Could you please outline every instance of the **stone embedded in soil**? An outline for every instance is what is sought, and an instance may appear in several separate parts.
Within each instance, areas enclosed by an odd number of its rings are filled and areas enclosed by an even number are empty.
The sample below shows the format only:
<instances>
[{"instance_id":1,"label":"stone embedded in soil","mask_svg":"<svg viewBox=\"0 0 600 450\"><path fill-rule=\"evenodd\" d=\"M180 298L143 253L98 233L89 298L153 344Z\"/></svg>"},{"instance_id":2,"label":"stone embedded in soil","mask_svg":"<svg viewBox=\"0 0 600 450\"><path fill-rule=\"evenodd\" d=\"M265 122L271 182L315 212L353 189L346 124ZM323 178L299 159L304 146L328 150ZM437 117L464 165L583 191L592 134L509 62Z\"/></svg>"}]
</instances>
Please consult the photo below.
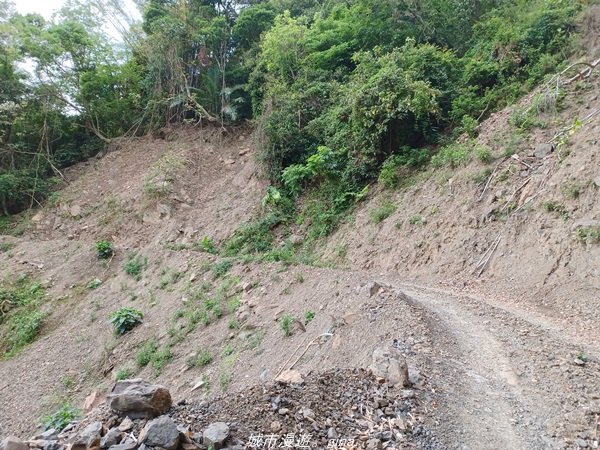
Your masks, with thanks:
<instances>
[{"instance_id":1,"label":"stone embedded in soil","mask_svg":"<svg viewBox=\"0 0 600 450\"><path fill-rule=\"evenodd\" d=\"M282 372L275 380L275 381L287 384L300 384L304 382L304 378L299 371L291 369L289 369Z\"/></svg>"},{"instance_id":2,"label":"stone embedded in soil","mask_svg":"<svg viewBox=\"0 0 600 450\"><path fill-rule=\"evenodd\" d=\"M409 384L409 377L408 368L405 359L398 349L385 346L376 349L373 353L373 361L370 368L375 376L383 378L389 381L391 385L408 386Z\"/></svg>"},{"instance_id":3,"label":"stone embedded in soil","mask_svg":"<svg viewBox=\"0 0 600 450\"><path fill-rule=\"evenodd\" d=\"M140 379L134 379L130 380L123 380L116 383L106 398L111 409L125 414L131 418L153 418L165 413L169 410L172 404L171 396L168 390L162 386L150 384Z\"/></svg>"},{"instance_id":4,"label":"stone embedded in soil","mask_svg":"<svg viewBox=\"0 0 600 450\"><path fill-rule=\"evenodd\" d=\"M29 450L29 446L26 443L15 437L10 436L1 441L0 447L4 450Z\"/></svg>"},{"instance_id":5,"label":"stone embedded in soil","mask_svg":"<svg viewBox=\"0 0 600 450\"><path fill-rule=\"evenodd\" d=\"M85 399L83 409L84 414L87 414L95 408L107 398L98 392L94 391Z\"/></svg>"},{"instance_id":6,"label":"stone embedded in soil","mask_svg":"<svg viewBox=\"0 0 600 450\"><path fill-rule=\"evenodd\" d=\"M228 437L230 432L229 428L227 424L223 422L216 422L209 425L203 432L203 444L206 446L213 446L216 450L220 449L225 441Z\"/></svg>"},{"instance_id":7,"label":"stone embedded in soil","mask_svg":"<svg viewBox=\"0 0 600 450\"><path fill-rule=\"evenodd\" d=\"M178 447L180 440L180 433L174 421L169 416L161 416L147 423L140 434L139 442L151 447L159 447L168 450L173 450Z\"/></svg>"}]
</instances>

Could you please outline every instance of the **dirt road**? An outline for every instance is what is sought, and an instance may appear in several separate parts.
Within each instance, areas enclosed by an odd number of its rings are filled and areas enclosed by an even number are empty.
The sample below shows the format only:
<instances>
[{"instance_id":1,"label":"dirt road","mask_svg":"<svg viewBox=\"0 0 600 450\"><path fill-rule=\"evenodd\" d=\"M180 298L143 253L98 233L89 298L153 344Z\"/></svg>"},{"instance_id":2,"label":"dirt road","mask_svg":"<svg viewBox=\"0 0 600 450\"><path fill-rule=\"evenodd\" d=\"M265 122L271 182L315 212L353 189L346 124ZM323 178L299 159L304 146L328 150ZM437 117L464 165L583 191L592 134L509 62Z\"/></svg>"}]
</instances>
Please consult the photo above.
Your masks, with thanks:
<instances>
[{"instance_id":1,"label":"dirt road","mask_svg":"<svg viewBox=\"0 0 600 450\"><path fill-rule=\"evenodd\" d=\"M434 428L438 439L449 448L466 449L522 449L597 448L600 406L600 366L598 362L600 350L596 336L577 335L577 331L504 304L501 308L483 299L415 285L389 282L396 288L408 295L412 304L424 311L431 333L435 356L428 361L429 377L435 381L443 400Z\"/></svg>"}]
</instances>

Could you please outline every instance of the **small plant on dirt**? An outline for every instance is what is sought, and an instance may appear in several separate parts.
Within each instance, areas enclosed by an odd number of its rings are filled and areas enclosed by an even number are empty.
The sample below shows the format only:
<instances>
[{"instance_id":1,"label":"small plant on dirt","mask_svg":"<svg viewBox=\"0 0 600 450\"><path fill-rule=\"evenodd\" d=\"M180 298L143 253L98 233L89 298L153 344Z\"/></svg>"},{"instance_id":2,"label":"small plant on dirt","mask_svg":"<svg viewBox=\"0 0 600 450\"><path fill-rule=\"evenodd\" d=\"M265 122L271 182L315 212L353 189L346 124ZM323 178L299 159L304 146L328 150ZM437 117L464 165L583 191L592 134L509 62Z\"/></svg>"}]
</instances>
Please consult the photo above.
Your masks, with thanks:
<instances>
[{"instance_id":1,"label":"small plant on dirt","mask_svg":"<svg viewBox=\"0 0 600 450\"><path fill-rule=\"evenodd\" d=\"M0 253L4 253L9 251L15 247L15 244L8 242L1 242L0 245Z\"/></svg>"},{"instance_id":2,"label":"small plant on dirt","mask_svg":"<svg viewBox=\"0 0 600 450\"><path fill-rule=\"evenodd\" d=\"M229 320L228 324L228 328L232 330L236 330L240 328L240 324L237 320L232 318L232 319Z\"/></svg>"},{"instance_id":3,"label":"small plant on dirt","mask_svg":"<svg viewBox=\"0 0 600 450\"><path fill-rule=\"evenodd\" d=\"M95 278L88 282L86 286L87 288L92 290L98 288L102 283L101 279Z\"/></svg>"},{"instance_id":4,"label":"small plant on dirt","mask_svg":"<svg viewBox=\"0 0 600 450\"><path fill-rule=\"evenodd\" d=\"M422 216L418 214L413 214L409 219L409 223L412 225L421 225L423 221Z\"/></svg>"},{"instance_id":5,"label":"small plant on dirt","mask_svg":"<svg viewBox=\"0 0 600 450\"><path fill-rule=\"evenodd\" d=\"M542 207L546 212L551 213L557 213L565 221L569 219L569 215L567 210L566 209L563 205L556 202L550 201L542 203Z\"/></svg>"},{"instance_id":6,"label":"small plant on dirt","mask_svg":"<svg viewBox=\"0 0 600 450\"><path fill-rule=\"evenodd\" d=\"M139 350L136 355L136 362L139 367L144 367L148 365L152 360L154 355L157 351L159 347L158 341L154 338L153 338L144 342Z\"/></svg>"},{"instance_id":7,"label":"small plant on dirt","mask_svg":"<svg viewBox=\"0 0 600 450\"><path fill-rule=\"evenodd\" d=\"M383 200L378 207L371 211L371 217L374 223L378 224L392 215L396 211L396 206L392 202L388 200Z\"/></svg>"},{"instance_id":8,"label":"small plant on dirt","mask_svg":"<svg viewBox=\"0 0 600 450\"><path fill-rule=\"evenodd\" d=\"M304 277L302 273L297 273L294 275L294 279L296 283L300 284L304 282L305 281Z\"/></svg>"},{"instance_id":9,"label":"small plant on dirt","mask_svg":"<svg viewBox=\"0 0 600 450\"><path fill-rule=\"evenodd\" d=\"M205 236L198 242L198 246L201 250L211 254L218 254L218 250L214 244L211 238L207 236Z\"/></svg>"},{"instance_id":10,"label":"small plant on dirt","mask_svg":"<svg viewBox=\"0 0 600 450\"><path fill-rule=\"evenodd\" d=\"M159 288L165 290L170 286L177 283L182 277L182 273L178 271L170 269L165 269L162 274L159 283Z\"/></svg>"},{"instance_id":11,"label":"small plant on dirt","mask_svg":"<svg viewBox=\"0 0 600 450\"><path fill-rule=\"evenodd\" d=\"M102 260L106 260L112 257L114 253L113 244L108 241L103 240L96 242L95 246L97 258Z\"/></svg>"},{"instance_id":12,"label":"small plant on dirt","mask_svg":"<svg viewBox=\"0 0 600 450\"><path fill-rule=\"evenodd\" d=\"M67 403L64 403L53 413L47 416L42 419L42 423L46 431L53 428L60 432L70 423L80 417L80 411L76 408Z\"/></svg>"},{"instance_id":13,"label":"small plant on dirt","mask_svg":"<svg viewBox=\"0 0 600 450\"><path fill-rule=\"evenodd\" d=\"M166 364L173 359L173 355L169 346L160 349L158 341L155 337L143 343L143 344L136 355L136 361L139 367L144 367L149 364L152 366L155 376L159 375Z\"/></svg>"},{"instance_id":14,"label":"small plant on dirt","mask_svg":"<svg viewBox=\"0 0 600 450\"><path fill-rule=\"evenodd\" d=\"M484 146L476 146L474 150L476 156L481 162L486 164L492 162L494 158L493 157L489 148Z\"/></svg>"},{"instance_id":15,"label":"small plant on dirt","mask_svg":"<svg viewBox=\"0 0 600 450\"><path fill-rule=\"evenodd\" d=\"M577 183L570 183L565 185L564 185L561 190L563 194L567 197L572 199L576 199L580 196L581 192L581 186Z\"/></svg>"},{"instance_id":16,"label":"small plant on dirt","mask_svg":"<svg viewBox=\"0 0 600 450\"><path fill-rule=\"evenodd\" d=\"M205 350L207 349L200 351L196 357L195 356L194 365L196 367L203 367L209 364L213 361L213 357L209 350Z\"/></svg>"},{"instance_id":17,"label":"small plant on dirt","mask_svg":"<svg viewBox=\"0 0 600 450\"><path fill-rule=\"evenodd\" d=\"M147 258L137 255L130 255L127 261L124 266L125 272L132 277L138 282L141 278L141 274L146 266L147 264Z\"/></svg>"},{"instance_id":18,"label":"small plant on dirt","mask_svg":"<svg viewBox=\"0 0 600 450\"><path fill-rule=\"evenodd\" d=\"M221 389L226 390L229 386L231 382L232 378L231 374L226 372L223 372L219 374L218 379Z\"/></svg>"},{"instance_id":19,"label":"small plant on dirt","mask_svg":"<svg viewBox=\"0 0 600 450\"><path fill-rule=\"evenodd\" d=\"M117 371L115 377L117 381L128 379L129 379L134 375L132 370L129 368L125 367L118 370Z\"/></svg>"},{"instance_id":20,"label":"small plant on dirt","mask_svg":"<svg viewBox=\"0 0 600 450\"><path fill-rule=\"evenodd\" d=\"M311 310L307 310L304 315L304 321L305 325L308 325L315 317L315 312Z\"/></svg>"},{"instance_id":21,"label":"small plant on dirt","mask_svg":"<svg viewBox=\"0 0 600 450\"><path fill-rule=\"evenodd\" d=\"M292 328L295 320L296 320L294 316L290 314L284 314L279 321L280 323L280 327L283 333L286 337L290 336L292 333Z\"/></svg>"},{"instance_id":22,"label":"small plant on dirt","mask_svg":"<svg viewBox=\"0 0 600 450\"><path fill-rule=\"evenodd\" d=\"M259 348L262 343L262 341L264 337L264 331L260 330L262 331L258 331L251 336L248 341L247 348L251 349L253 350Z\"/></svg>"},{"instance_id":23,"label":"small plant on dirt","mask_svg":"<svg viewBox=\"0 0 600 450\"><path fill-rule=\"evenodd\" d=\"M473 180L478 184L482 184L486 182L488 178L491 174L492 173L492 169L488 167L486 167L477 173L473 176Z\"/></svg>"},{"instance_id":24,"label":"small plant on dirt","mask_svg":"<svg viewBox=\"0 0 600 450\"><path fill-rule=\"evenodd\" d=\"M118 310L112 313L110 317L110 322L115 329L116 333L121 335L131 330L142 322L143 315L142 312L134 308L128 307L123 307Z\"/></svg>"},{"instance_id":25,"label":"small plant on dirt","mask_svg":"<svg viewBox=\"0 0 600 450\"><path fill-rule=\"evenodd\" d=\"M151 363L155 376L159 376L165 366L165 365L173 359L173 355L169 347L164 348L160 349L152 356Z\"/></svg>"},{"instance_id":26,"label":"small plant on dirt","mask_svg":"<svg viewBox=\"0 0 600 450\"><path fill-rule=\"evenodd\" d=\"M222 357L226 357L231 355L235 352L235 348L231 344L227 344L222 351L221 354Z\"/></svg>"},{"instance_id":27,"label":"small plant on dirt","mask_svg":"<svg viewBox=\"0 0 600 450\"><path fill-rule=\"evenodd\" d=\"M581 227L577 228L576 232L576 236L579 241L583 243L596 244L600 244L600 226L590 225L591 226Z\"/></svg>"},{"instance_id":28,"label":"small plant on dirt","mask_svg":"<svg viewBox=\"0 0 600 450\"><path fill-rule=\"evenodd\" d=\"M212 266L212 271L215 278L219 278L226 274L230 269L232 266L232 262L229 260L220 260L222 261L215 262Z\"/></svg>"}]
</instances>

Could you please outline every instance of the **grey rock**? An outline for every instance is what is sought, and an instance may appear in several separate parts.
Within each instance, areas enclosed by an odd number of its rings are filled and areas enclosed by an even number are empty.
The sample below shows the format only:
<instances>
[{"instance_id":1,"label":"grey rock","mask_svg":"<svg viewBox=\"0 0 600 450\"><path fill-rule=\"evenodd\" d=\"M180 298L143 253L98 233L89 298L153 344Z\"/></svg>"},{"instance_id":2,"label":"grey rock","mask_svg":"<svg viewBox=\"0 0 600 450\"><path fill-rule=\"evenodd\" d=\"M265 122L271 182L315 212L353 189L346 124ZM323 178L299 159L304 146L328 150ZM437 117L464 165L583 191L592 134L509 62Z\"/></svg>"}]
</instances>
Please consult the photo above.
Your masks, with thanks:
<instances>
[{"instance_id":1,"label":"grey rock","mask_svg":"<svg viewBox=\"0 0 600 450\"><path fill-rule=\"evenodd\" d=\"M543 158L549 154L554 150L554 146L551 144L544 143L540 144L537 144L534 149L533 155L537 158Z\"/></svg>"},{"instance_id":2,"label":"grey rock","mask_svg":"<svg viewBox=\"0 0 600 450\"><path fill-rule=\"evenodd\" d=\"M103 427L102 422L97 421L93 422L83 429L76 437L71 440L72 446L72 450L81 450L89 449L93 447L98 447L100 444Z\"/></svg>"},{"instance_id":3,"label":"grey rock","mask_svg":"<svg viewBox=\"0 0 600 450\"><path fill-rule=\"evenodd\" d=\"M8 436L10 437L7 437L2 441L1 446L3 450L29 450L29 445L17 438L12 436Z\"/></svg>"},{"instance_id":4,"label":"grey rock","mask_svg":"<svg viewBox=\"0 0 600 450\"><path fill-rule=\"evenodd\" d=\"M369 450L378 450L382 448L382 442L378 439L374 438L367 440L367 446L365 447Z\"/></svg>"},{"instance_id":5,"label":"grey rock","mask_svg":"<svg viewBox=\"0 0 600 450\"><path fill-rule=\"evenodd\" d=\"M125 417L125 418L118 427L118 430L124 432L131 430L133 427L133 422L129 417Z\"/></svg>"},{"instance_id":6,"label":"grey rock","mask_svg":"<svg viewBox=\"0 0 600 450\"><path fill-rule=\"evenodd\" d=\"M595 177L593 181L596 187L600 188L600 176L596 177Z\"/></svg>"},{"instance_id":7,"label":"grey rock","mask_svg":"<svg viewBox=\"0 0 600 450\"><path fill-rule=\"evenodd\" d=\"M213 446L217 450L222 448L223 444L228 437L230 432L229 428L227 424L223 422L216 422L210 424L203 432L203 444L206 446Z\"/></svg>"},{"instance_id":8,"label":"grey rock","mask_svg":"<svg viewBox=\"0 0 600 450\"><path fill-rule=\"evenodd\" d=\"M106 449L115 445L119 444L124 434L117 428L111 428L101 440L100 445L102 449Z\"/></svg>"},{"instance_id":9,"label":"grey rock","mask_svg":"<svg viewBox=\"0 0 600 450\"><path fill-rule=\"evenodd\" d=\"M580 438L578 438L575 440L575 444L580 448L588 448L588 442Z\"/></svg>"},{"instance_id":10,"label":"grey rock","mask_svg":"<svg viewBox=\"0 0 600 450\"><path fill-rule=\"evenodd\" d=\"M378 293L382 288L381 284L377 282L372 282L368 284L367 284L366 288L368 293L370 297L372 297Z\"/></svg>"},{"instance_id":11,"label":"grey rock","mask_svg":"<svg viewBox=\"0 0 600 450\"><path fill-rule=\"evenodd\" d=\"M66 446L61 444L57 441L56 440L52 440L50 441L46 441L43 447L43 450L63 450L67 447Z\"/></svg>"},{"instance_id":12,"label":"grey rock","mask_svg":"<svg viewBox=\"0 0 600 450\"><path fill-rule=\"evenodd\" d=\"M161 416L147 423L140 434L139 442L150 447L160 447L169 450L174 450L178 447L180 440L180 434L176 425L170 417L166 416Z\"/></svg>"},{"instance_id":13,"label":"grey rock","mask_svg":"<svg viewBox=\"0 0 600 450\"><path fill-rule=\"evenodd\" d=\"M45 440L50 441L57 440L58 438L58 430L57 430L53 428L48 430L47 430L37 435L32 439L36 440Z\"/></svg>"},{"instance_id":14,"label":"grey rock","mask_svg":"<svg viewBox=\"0 0 600 450\"><path fill-rule=\"evenodd\" d=\"M107 397L107 401L111 409L125 414L131 418L153 418L165 413L169 410L172 404L172 399L169 391L162 386L150 384L140 379L133 379L131 380L123 380L116 383Z\"/></svg>"},{"instance_id":15,"label":"grey rock","mask_svg":"<svg viewBox=\"0 0 600 450\"><path fill-rule=\"evenodd\" d=\"M374 375L378 377L385 378L391 385L408 386L409 384L409 379L408 368L405 359L398 349L386 346L375 349L373 356L372 364L370 368Z\"/></svg>"},{"instance_id":16,"label":"grey rock","mask_svg":"<svg viewBox=\"0 0 600 450\"><path fill-rule=\"evenodd\" d=\"M331 427L328 429L327 436L329 440L334 440L338 438L338 434L335 428Z\"/></svg>"},{"instance_id":17,"label":"grey rock","mask_svg":"<svg viewBox=\"0 0 600 450\"><path fill-rule=\"evenodd\" d=\"M109 449L107 450L132 450L136 449L137 445L137 443L132 441L130 442L116 445L109 447Z\"/></svg>"}]
</instances>

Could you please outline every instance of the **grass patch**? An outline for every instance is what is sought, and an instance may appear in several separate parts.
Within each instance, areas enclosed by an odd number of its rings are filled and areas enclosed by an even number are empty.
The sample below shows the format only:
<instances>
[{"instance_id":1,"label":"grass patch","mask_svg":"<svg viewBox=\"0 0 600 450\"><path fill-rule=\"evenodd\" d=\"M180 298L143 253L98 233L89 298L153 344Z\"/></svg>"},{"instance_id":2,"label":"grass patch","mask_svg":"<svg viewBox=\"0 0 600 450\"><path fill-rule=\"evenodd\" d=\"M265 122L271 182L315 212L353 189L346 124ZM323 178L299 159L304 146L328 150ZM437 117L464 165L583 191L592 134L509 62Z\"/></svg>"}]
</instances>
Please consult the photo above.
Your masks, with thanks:
<instances>
[{"instance_id":1,"label":"grass patch","mask_svg":"<svg viewBox=\"0 0 600 450\"><path fill-rule=\"evenodd\" d=\"M409 223L412 225L421 225L423 222L422 216L419 214L413 214L409 219Z\"/></svg>"},{"instance_id":2,"label":"grass patch","mask_svg":"<svg viewBox=\"0 0 600 450\"><path fill-rule=\"evenodd\" d=\"M124 271L133 278L137 281L141 281L141 275L143 271L147 265L147 258L139 255L131 254L128 258L124 266Z\"/></svg>"},{"instance_id":3,"label":"grass patch","mask_svg":"<svg viewBox=\"0 0 600 450\"><path fill-rule=\"evenodd\" d=\"M129 368L125 367L118 370L117 371L115 377L117 381L133 378L132 377L134 374L132 370Z\"/></svg>"},{"instance_id":4,"label":"grass patch","mask_svg":"<svg viewBox=\"0 0 600 450\"><path fill-rule=\"evenodd\" d=\"M219 278L225 275L231 268L233 264L230 260L224 259L213 264L211 269L215 278Z\"/></svg>"},{"instance_id":5,"label":"grass patch","mask_svg":"<svg viewBox=\"0 0 600 450\"><path fill-rule=\"evenodd\" d=\"M42 326L45 315L40 308L46 296L44 289L40 283L22 274L14 283L6 282L0 283L0 303L2 314L0 318L0 355L7 357L15 356L24 347L35 340Z\"/></svg>"},{"instance_id":6,"label":"grass patch","mask_svg":"<svg viewBox=\"0 0 600 450\"><path fill-rule=\"evenodd\" d=\"M375 209L371 211L371 218L374 223L378 224L392 215L396 210L396 206L389 200L383 200Z\"/></svg>"},{"instance_id":7,"label":"grass patch","mask_svg":"<svg viewBox=\"0 0 600 450\"><path fill-rule=\"evenodd\" d=\"M582 243L595 244L600 244L600 226L594 225L582 227L577 228L576 233L577 240Z\"/></svg>"},{"instance_id":8,"label":"grass patch","mask_svg":"<svg viewBox=\"0 0 600 450\"><path fill-rule=\"evenodd\" d=\"M279 321L280 327L285 337L287 337L291 335L294 322L296 320L294 316L290 314L284 314Z\"/></svg>"},{"instance_id":9,"label":"grass patch","mask_svg":"<svg viewBox=\"0 0 600 450\"><path fill-rule=\"evenodd\" d=\"M144 367L150 364L152 366L155 376L159 375L166 364L173 359L173 355L169 347L160 348L157 338L153 338L143 343L140 349L136 355L136 362L140 368Z\"/></svg>"},{"instance_id":10,"label":"grass patch","mask_svg":"<svg viewBox=\"0 0 600 450\"><path fill-rule=\"evenodd\" d=\"M0 242L0 253L4 253L9 251L12 250L15 246L15 244L14 243L6 242Z\"/></svg>"},{"instance_id":11,"label":"grass patch","mask_svg":"<svg viewBox=\"0 0 600 450\"><path fill-rule=\"evenodd\" d=\"M63 403L55 412L44 417L41 421L43 426L45 430L54 429L60 432L62 430L73 421L77 419L81 416L81 412L76 408L72 406L68 403Z\"/></svg>"}]
</instances>

